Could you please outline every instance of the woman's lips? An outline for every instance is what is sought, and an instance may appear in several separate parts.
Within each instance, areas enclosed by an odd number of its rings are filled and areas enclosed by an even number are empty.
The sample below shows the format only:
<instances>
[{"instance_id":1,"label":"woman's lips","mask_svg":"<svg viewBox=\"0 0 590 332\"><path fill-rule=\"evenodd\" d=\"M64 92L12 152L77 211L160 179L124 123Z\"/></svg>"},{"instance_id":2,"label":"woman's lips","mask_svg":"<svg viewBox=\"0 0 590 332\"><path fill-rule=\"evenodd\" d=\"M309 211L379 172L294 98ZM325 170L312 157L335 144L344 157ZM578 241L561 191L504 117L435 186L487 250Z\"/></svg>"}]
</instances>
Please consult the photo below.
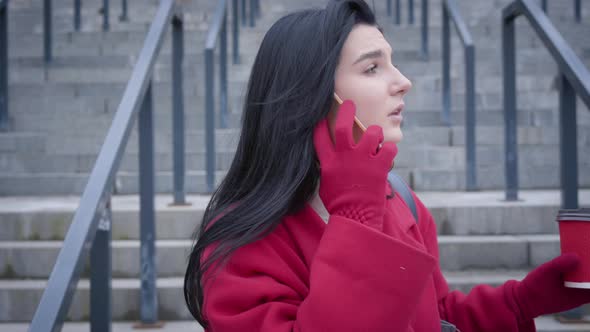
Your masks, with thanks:
<instances>
[{"instance_id":1,"label":"woman's lips","mask_svg":"<svg viewBox=\"0 0 590 332\"><path fill-rule=\"evenodd\" d=\"M388 118L402 122L401 121L403 120L403 116L401 114L403 111L404 107L404 103L402 103L396 107L393 111L388 114Z\"/></svg>"}]
</instances>

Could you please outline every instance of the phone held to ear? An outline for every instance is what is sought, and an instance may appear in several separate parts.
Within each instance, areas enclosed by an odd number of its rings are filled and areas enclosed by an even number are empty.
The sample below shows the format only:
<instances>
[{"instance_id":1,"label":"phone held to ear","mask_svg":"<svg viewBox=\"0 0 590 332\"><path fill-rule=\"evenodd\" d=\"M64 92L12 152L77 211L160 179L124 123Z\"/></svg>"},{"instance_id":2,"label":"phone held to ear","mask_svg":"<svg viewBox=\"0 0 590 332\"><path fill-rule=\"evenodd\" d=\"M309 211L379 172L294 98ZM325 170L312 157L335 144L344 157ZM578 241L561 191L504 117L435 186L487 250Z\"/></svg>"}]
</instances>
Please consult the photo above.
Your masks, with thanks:
<instances>
[{"instance_id":1,"label":"phone held to ear","mask_svg":"<svg viewBox=\"0 0 590 332\"><path fill-rule=\"evenodd\" d=\"M366 130L366 128L359 119L358 119L355 114L354 121L361 131L361 132L356 135L355 136L355 131L353 126L353 136L356 144L358 142L362 136L362 135ZM338 95L335 91L334 93L334 97L336 101L337 101L339 105L342 105L343 101ZM384 143L380 143L378 149L379 151L382 147ZM391 169L393 169L394 165L393 161Z\"/></svg>"},{"instance_id":2,"label":"phone held to ear","mask_svg":"<svg viewBox=\"0 0 590 332\"><path fill-rule=\"evenodd\" d=\"M355 116L354 120L357 125L359 126L363 133L364 132L366 131L366 128L359 119ZM334 92L334 97L337 102L341 105L343 102L341 98L340 98L336 92Z\"/></svg>"},{"instance_id":3,"label":"phone held to ear","mask_svg":"<svg viewBox=\"0 0 590 332\"><path fill-rule=\"evenodd\" d=\"M366 128L359 119L355 116L354 119L354 121L360 129L362 131L356 135L354 133L354 127L353 130L353 136L355 136L355 142L358 143L358 142L362 136L362 135L366 130ZM337 102L341 105L343 102L343 101L338 95L335 91L334 93L334 97ZM382 144L379 144L379 150L382 146Z\"/></svg>"}]
</instances>

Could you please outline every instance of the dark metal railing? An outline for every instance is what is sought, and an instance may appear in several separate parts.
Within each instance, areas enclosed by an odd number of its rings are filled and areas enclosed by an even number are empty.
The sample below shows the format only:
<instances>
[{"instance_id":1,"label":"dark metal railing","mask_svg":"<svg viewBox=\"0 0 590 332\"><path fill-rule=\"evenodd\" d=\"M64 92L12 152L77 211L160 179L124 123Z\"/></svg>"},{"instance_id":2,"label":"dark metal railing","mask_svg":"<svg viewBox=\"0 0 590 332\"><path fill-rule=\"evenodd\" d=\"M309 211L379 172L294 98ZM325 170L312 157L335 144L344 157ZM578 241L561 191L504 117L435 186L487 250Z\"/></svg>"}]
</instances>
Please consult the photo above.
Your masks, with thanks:
<instances>
[{"instance_id":1,"label":"dark metal railing","mask_svg":"<svg viewBox=\"0 0 590 332\"><path fill-rule=\"evenodd\" d=\"M574 16L577 23L580 23L581 21L581 0L574 0ZM547 13L547 0L542 0L541 2L541 6L544 12Z\"/></svg>"},{"instance_id":2,"label":"dark metal railing","mask_svg":"<svg viewBox=\"0 0 590 332\"><path fill-rule=\"evenodd\" d=\"M152 109L152 78L154 66L165 37L168 25L173 24L173 50L174 66L173 75L174 89L182 90L182 78L177 76L179 63L182 59L182 39L183 23L181 14L172 0L161 0L158 10L147 35L141 52L91 174L56 261L45 289L30 326L31 331L55 331L60 330L71 302L87 252L90 247L91 273L90 281L91 289L90 293L91 309L90 319L92 331L110 331L111 323L111 230L112 216L110 202L116 172L119 168L137 116L139 136L140 216L141 302L140 317L143 324L157 323L157 307L155 252L154 171L154 155ZM175 92L174 113L182 112L182 97Z\"/></svg>"},{"instance_id":3,"label":"dark metal railing","mask_svg":"<svg viewBox=\"0 0 590 332\"><path fill-rule=\"evenodd\" d=\"M52 0L44 0L44 6L43 4L44 12L43 16L44 26L44 55L45 63L51 62L52 58ZM73 23L75 31L79 31L81 27L81 12L82 0L74 0L73 7ZM104 31L108 31L110 27L109 20L109 16L110 0L103 0L103 5L102 9L103 21L102 27ZM120 18L122 22L128 20L127 9L128 11L127 0L122 0L122 12Z\"/></svg>"},{"instance_id":4,"label":"dark metal railing","mask_svg":"<svg viewBox=\"0 0 590 332\"><path fill-rule=\"evenodd\" d=\"M429 34L428 29L429 27L428 22L428 15L429 0L421 0L421 7L422 12L421 23L421 59L427 60L429 55L428 46L428 42ZM395 9L394 24L399 25L401 22L401 5L400 0L395 0ZM414 24L414 0L408 0L408 24ZM387 0L387 12L388 16L392 16L392 0Z\"/></svg>"},{"instance_id":5,"label":"dark metal railing","mask_svg":"<svg viewBox=\"0 0 590 332\"><path fill-rule=\"evenodd\" d=\"M74 0L74 27L76 31L80 31L81 16L81 10L82 0ZM110 27L109 18L110 4L110 0L103 0L102 6L103 22L103 30L108 31ZM127 0L121 0L121 14L119 17L120 21L128 21L128 5Z\"/></svg>"},{"instance_id":6,"label":"dark metal railing","mask_svg":"<svg viewBox=\"0 0 590 332\"><path fill-rule=\"evenodd\" d=\"M43 5L44 11L43 15L44 19L43 22L44 28L43 33L44 31L44 57L45 63L51 62L52 56L52 0L44 0L44 7Z\"/></svg>"},{"instance_id":7,"label":"dark metal railing","mask_svg":"<svg viewBox=\"0 0 590 332\"><path fill-rule=\"evenodd\" d=\"M513 201L518 200L518 165L517 142L517 120L515 46L515 19L523 14L527 19L558 65L560 88L559 104L560 124L560 151L562 207L570 209L578 208L578 180L577 145L576 94L584 102L586 106L590 107L590 73L535 1L529 0L516 0L504 8L502 14L502 33L505 123L505 138L506 200Z\"/></svg>"},{"instance_id":8,"label":"dark metal railing","mask_svg":"<svg viewBox=\"0 0 590 332\"><path fill-rule=\"evenodd\" d=\"M119 20L122 21L128 21L128 5L127 0L122 0L121 5L121 15L119 16Z\"/></svg>"},{"instance_id":9,"label":"dark metal railing","mask_svg":"<svg viewBox=\"0 0 590 332\"><path fill-rule=\"evenodd\" d=\"M450 23L453 22L463 45L464 50L465 72L465 135L466 157L466 189L469 191L477 190L476 159L476 140L475 136L476 118L475 91L475 49L473 40L465 22L459 12L456 2L453 0L442 0L442 55L443 59L442 66L442 95L443 99L442 122L449 126L452 124L450 112L451 112L451 90L450 67L451 58L450 35Z\"/></svg>"},{"instance_id":10,"label":"dark metal railing","mask_svg":"<svg viewBox=\"0 0 590 332\"><path fill-rule=\"evenodd\" d=\"M5 131L10 129L10 123L8 107L8 5L8 0L0 0L0 131Z\"/></svg>"},{"instance_id":11,"label":"dark metal railing","mask_svg":"<svg viewBox=\"0 0 590 332\"><path fill-rule=\"evenodd\" d=\"M204 51L206 83L205 88L205 107L206 113L205 117L206 163L206 172L207 192L213 192L215 181L215 111L214 81L215 79L214 68L214 52L219 38L219 81L220 85L219 114L219 126L222 128L228 128L228 94L227 61L227 16L228 0L219 0L218 2L207 34ZM232 0L232 20L233 42L233 64L240 64L239 45L239 0ZM260 7L257 0L250 0L250 25L254 26L254 19L259 16ZM242 0L242 19L244 19L246 5L244 0Z\"/></svg>"}]
</instances>

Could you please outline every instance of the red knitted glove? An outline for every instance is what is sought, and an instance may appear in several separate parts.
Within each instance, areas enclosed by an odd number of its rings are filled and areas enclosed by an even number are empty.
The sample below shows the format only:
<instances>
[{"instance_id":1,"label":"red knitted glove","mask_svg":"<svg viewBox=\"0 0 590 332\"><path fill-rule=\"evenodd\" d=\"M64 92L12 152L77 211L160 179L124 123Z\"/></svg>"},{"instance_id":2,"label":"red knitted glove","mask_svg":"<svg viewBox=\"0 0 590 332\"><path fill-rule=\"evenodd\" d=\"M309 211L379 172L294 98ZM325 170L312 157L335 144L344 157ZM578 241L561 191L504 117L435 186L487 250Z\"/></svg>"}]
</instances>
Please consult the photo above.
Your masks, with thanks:
<instances>
[{"instance_id":1,"label":"red knitted glove","mask_svg":"<svg viewBox=\"0 0 590 332\"><path fill-rule=\"evenodd\" d=\"M381 127L373 125L368 127L358 144L354 143L352 132L355 113L355 106L352 101L347 100L339 107L334 133L334 144L331 139L327 119L320 121L314 132L314 144L320 164L321 172L319 194L328 212L333 215L337 215L358 221L362 223L380 230L382 229L383 216L385 211L387 176L397 151L396 144L389 142L383 143L383 132ZM383 144L379 150L379 143Z\"/></svg>"},{"instance_id":2,"label":"red knitted glove","mask_svg":"<svg viewBox=\"0 0 590 332\"><path fill-rule=\"evenodd\" d=\"M590 290L584 289L569 288L564 286L564 274L569 271L574 270L580 262L579 258L576 254L568 253L560 256L538 267L529 273L520 283L515 286L515 299L519 307L521 315L521 319L525 320L534 318L542 315L560 312L568 310L590 302Z\"/></svg>"}]
</instances>

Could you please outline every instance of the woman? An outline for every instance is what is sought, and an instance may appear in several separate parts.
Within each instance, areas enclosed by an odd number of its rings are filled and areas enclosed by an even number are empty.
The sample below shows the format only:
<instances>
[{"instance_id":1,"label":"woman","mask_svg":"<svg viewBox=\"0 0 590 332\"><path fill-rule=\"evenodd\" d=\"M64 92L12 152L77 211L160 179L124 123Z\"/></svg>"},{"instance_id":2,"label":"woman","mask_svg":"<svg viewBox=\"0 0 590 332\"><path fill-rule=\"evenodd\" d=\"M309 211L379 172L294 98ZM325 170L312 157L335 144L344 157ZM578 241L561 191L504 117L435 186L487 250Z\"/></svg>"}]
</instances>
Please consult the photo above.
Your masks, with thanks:
<instances>
[{"instance_id":1,"label":"woman","mask_svg":"<svg viewBox=\"0 0 590 332\"><path fill-rule=\"evenodd\" d=\"M405 202L391 190L386 179L397 151L394 145L402 139L401 124L404 96L412 85L391 62L392 48L377 27L373 13L363 0L331 1L324 10L308 10L285 16L273 25L264 38L252 69L243 115L243 126L236 154L228 173L208 205L190 257L185 280L185 300L193 316L210 331L427 331L456 330L446 320L462 331L535 331L534 318L540 315L565 310L590 301L590 293L564 288L561 275L578 264L578 256L564 255L537 268L522 281L509 281L497 288L480 285L467 294L449 290L439 266L436 226L430 213L416 197L418 216L416 222ZM336 96L347 100L340 106Z\"/></svg>"}]
</instances>

